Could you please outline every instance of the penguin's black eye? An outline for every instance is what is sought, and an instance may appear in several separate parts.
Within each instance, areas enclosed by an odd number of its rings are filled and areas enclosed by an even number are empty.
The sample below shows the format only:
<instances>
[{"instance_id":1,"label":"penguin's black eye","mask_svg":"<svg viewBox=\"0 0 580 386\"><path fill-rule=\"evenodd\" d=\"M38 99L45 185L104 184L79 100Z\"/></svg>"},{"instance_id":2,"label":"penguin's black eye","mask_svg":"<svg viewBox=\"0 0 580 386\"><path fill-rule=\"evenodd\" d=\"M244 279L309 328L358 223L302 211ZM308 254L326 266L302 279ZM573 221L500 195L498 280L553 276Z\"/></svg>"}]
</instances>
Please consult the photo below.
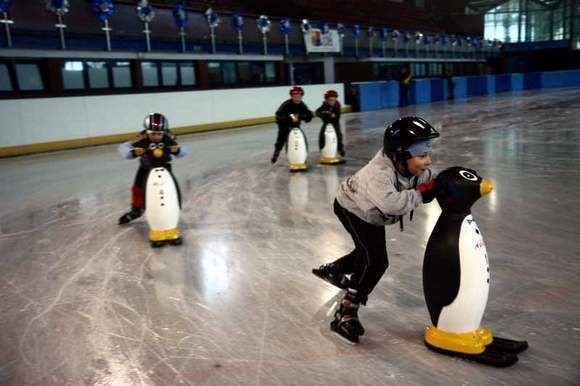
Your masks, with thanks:
<instances>
[{"instance_id":1,"label":"penguin's black eye","mask_svg":"<svg viewBox=\"0 0 580 386\"><path fill-rule=\"evenodd\" d=\"M458 172L461 176L467 180L472 181L477 181L478 177L473 174L472 173L465 170L462 170Z\"/></svg>"}]
</instances>

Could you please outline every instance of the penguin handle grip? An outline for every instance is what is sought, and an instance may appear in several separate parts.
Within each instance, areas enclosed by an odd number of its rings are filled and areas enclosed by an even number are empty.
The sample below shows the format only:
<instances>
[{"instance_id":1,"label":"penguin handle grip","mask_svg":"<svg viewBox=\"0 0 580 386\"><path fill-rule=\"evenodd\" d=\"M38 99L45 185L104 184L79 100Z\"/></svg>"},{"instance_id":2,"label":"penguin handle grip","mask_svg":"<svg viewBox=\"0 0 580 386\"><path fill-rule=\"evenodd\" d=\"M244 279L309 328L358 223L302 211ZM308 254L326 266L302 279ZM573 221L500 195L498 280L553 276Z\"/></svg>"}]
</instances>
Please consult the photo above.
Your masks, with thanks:
<instances>
[{"instance_id":1,"label":"penguin handle grip","mask_svg":"<svg viewBox=\"0 0 580 386\"><path fill-rule=\"evenodd\" d=\"M421 194L423 203L428 203L432 201L435 197L436 193L435 184L435 180L433 179L429 181L418 185L417 184L416 190Z\"/></svg>"}]
</instances>

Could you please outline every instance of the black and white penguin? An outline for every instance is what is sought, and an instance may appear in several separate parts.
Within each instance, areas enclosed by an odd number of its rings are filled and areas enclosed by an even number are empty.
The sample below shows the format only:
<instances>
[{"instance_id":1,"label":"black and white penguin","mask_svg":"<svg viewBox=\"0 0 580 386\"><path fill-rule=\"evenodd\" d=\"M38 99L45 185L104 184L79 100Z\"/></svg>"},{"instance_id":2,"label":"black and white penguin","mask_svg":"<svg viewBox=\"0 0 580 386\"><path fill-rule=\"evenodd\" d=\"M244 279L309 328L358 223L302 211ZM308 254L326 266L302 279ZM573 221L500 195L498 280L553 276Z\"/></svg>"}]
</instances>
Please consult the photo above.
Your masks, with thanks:
<instances>
[{"instance_id":1,"label":"black and white penguin","mask_svg":"<svg viewBox=\"0 0 580 386\"><path fill-rule=\"evenodd\" d=\"M181 198L179 186L170 168L159 166L150 170L147 178L145 194L145 216L150 228L149 236L149 240L152 247L159 247L167 243L174 245L178 245L182 244L181 232L178 226L181 208ZM161 144L154 144L146 151L150 152L150 156L156 158L161 158L169 149Z\"/></svg>"},{"instance_id":2,"label":"black and white penguin","mask_svg":"<svg viewBox=\"0 0 580 386\"><path fill-rule=\"evenodd\" d=\"M290 129L286 144L286 148L288 163L288 167L291 172L304 171L308 169L307 161L308 151L308 146L305 134L300 127L296 126Z\"/></svg>"},{"instance_id":3,"label":"black and white penguin","mask_svg":"<svg viewBox=\"0 0 580 386\"><path fill-rule=\"evenodd\" d=\"M435 183L437 193L436 197L442 212L429 239L425 253L423 268L423 283L425 298L432 323L425 329L425 343L429 349L447 354L468 358L483 363L502 367L514 364L518 359L516 354L527 348L527 343L500 338L494 338L490 330L480 325L487 302L490 283L489 260L481 232L471 214L471 206L481 197L492 191L492 182L478 176L476 171L460 167L453 167L445 170L437 176Z\"/></svg>"},{"instance_id":4,"label":"black and white penguin","mask_svg":"<svg viewBox=\"0 0 580 386\"><path fill-rule=\"evenodd\" d=\"M338 140L336 134L335 128L331 123L327 123L323 134L324 136L324 145L321 149L321 154L320 163L323 164L333 165L341 163L341 160L338 156Z\"/></svg>"}]
</instances>

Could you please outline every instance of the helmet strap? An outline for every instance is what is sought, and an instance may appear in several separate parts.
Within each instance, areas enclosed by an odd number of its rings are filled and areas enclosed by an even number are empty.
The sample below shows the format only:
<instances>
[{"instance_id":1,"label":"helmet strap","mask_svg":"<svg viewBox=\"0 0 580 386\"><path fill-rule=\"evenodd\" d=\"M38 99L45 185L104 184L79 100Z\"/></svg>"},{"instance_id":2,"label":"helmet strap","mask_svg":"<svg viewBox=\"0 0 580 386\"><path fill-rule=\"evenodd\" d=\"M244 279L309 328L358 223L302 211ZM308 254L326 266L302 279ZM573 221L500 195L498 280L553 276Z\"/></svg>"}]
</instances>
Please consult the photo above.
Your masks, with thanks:
<instances>
[{"instance_id":1,"label":"helmet strap","mask_svg":"<svg viewBox=\"0 0 580 386\"><path fill-rule=\"evenodd\" d=\"M408 165L406 160L402 161L396 161L396 163L397 171L403 176L407 178L409 178L413 177L408 168Z\"/></svg>"},{"instance_id":2,"label":"helmet strap","mask_svg":"<svg viewBox=\"0 0 580 386\"><path fill-rule=\"evenodd\" d=\"M409 159L409 154L405 151L396 151L389 157L395 166L396 170L403 176L407 178L413 177L408 168L407 160Z\"/></svg>"}]
</instances>

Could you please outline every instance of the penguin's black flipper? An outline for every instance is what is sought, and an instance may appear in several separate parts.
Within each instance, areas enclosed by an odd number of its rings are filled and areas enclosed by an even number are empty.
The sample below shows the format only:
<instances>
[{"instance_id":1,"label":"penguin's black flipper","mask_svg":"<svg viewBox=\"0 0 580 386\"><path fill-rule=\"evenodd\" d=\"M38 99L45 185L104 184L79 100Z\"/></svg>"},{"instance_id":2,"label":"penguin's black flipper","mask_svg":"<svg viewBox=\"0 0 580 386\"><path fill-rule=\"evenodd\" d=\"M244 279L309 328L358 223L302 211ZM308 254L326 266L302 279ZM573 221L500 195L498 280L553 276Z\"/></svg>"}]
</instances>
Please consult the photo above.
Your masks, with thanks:
<instances>
[{"instance_id":1,"label":"penguin's black flipper","mask_svg":"<svg viewBox=\"0 0 580 386\"><path fill-rule=\"evenodd\" d=\"M514 354L518 354L526 350L529 346L527 341L520 341L503 338L494 336L492 343L486 346L486 349L491 349L495 350Z\"/></svg>"},{"instance_id":2,"label":"penguin's black flipper","mask_svg":"<svg viewBox=\"0 0 580 386\"><path fill-rule=\"evenodd\" d=\"M507 367L515 364L518 360L517 355L512 353L504 352L491 349L487 346L483 353L477 354L468 354L447 350L431 345L425 340L425 345L430 349L434 351L445 355L457 357L469 360L494 367Z\"/></svg>"}]
</instances>

